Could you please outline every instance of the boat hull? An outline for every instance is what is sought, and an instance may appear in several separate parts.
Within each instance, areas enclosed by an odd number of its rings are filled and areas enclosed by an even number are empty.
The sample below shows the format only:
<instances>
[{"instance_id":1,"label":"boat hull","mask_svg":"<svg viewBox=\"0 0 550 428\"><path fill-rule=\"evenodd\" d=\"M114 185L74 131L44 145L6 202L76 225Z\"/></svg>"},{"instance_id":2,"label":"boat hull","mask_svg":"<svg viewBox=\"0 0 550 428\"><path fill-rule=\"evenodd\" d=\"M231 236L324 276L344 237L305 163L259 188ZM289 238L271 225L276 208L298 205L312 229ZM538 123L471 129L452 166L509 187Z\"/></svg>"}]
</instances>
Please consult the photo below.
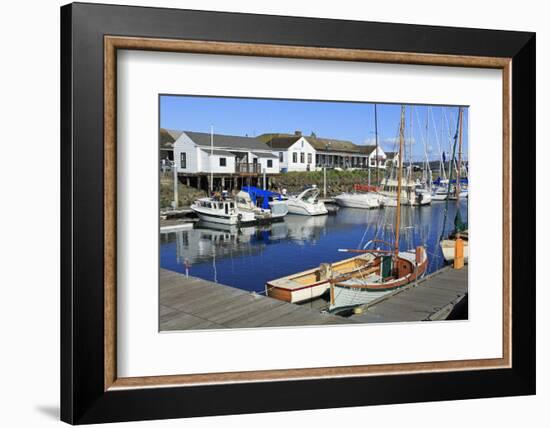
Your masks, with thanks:
<instances>
[{"instance_id":1,"label":"boat hull","mask_svg":"<svg viewBox=\"0 0 550 428\"><path fill-rule=\"evenodd\" d=\"M197 207L192 204L191 208L198 216L201 221L206 222L222 224L227 225L238 225L245 224L254 223L256 220L253 213L244 212L237 214L230 215L226 215L208 212Z\"/></svg>"},{"instance_id":2,"label":"boat hull","mask_svg":"<svg viewBox=\"0 0 550 428\"><path fill-rule=\"evenodd\" d=\"M287 201L273 201L269 203L272 218L281 218L287 215L289 211Z\"/></svg>"},{"instance_id":3,"label":"boat hull","mask_svg":"<svg viewBox=\"0 0 550 428\"><path fill-rule=\"evenodd\" d=\"M344 207L366 209L375 209L380 207L380 201L378 197L372 195L364 194L343 194L336 197L335 201L339 206Z\"/></svg>"},{"instance_id":4,"label":"boat hull","mask_svg":"<svg viewBox=\"0 0 550 428\"><path fill-rule=\"evenodd\" d=\"M284 277L266 282L266 291L268 296L291 303L299 303L311 300L319 297L326 293L330 288L330 275L325 275L322 271L321 267L318 267ZM375 258L370 255L361 255L330 264L332 271L339 274L354 274L360 269L367 267Z\"/></svg>"},{"instance_id":5,"label":"boat hull","mask_svg":"<svg viewBox=\"0 0 550 428\"><path fill-rule=\"evenodd\" d=\"M306 206L306 204L296 203L293 201L289 200L287 201L288 213L291 214L309 216L324 215L328 214L328 210L326 208L323 203L316 204L312 204L312 206Z\"/></svg>"},{"instance_id":6,"label":"boat hull","mask_svg":"<svg viewBox=\"0 0 550 428\"><path fill-rule=\"evenodd\" d=\"M417 255L414 251L405 251L399 252L395 267L398 273L396 278L385 281L380 281L380 270L359 276L355 276L348 278L344 281L334 284L331 293L331 303L329 309L331 311L339 310L356 306L365 305L414 281L423 276L426 272L428 259L426 251L423 247L419 247L420 252L418 265L414 265Z\"/></svg>"},{"instance_id":7,"label":"boat hull","mask_svg":"<svg viewBox=\"0 0 550 428\"><path fill-rule=\"evenodd\" d=\"M446 262L449 263L453 262L455 257L455 240L441 240L440 245L441 249ZM464 239L464 249L463 247L464 262L468 264L468 258L469 254L468 247L468 241Z\"/></svg>"}]
</instances>

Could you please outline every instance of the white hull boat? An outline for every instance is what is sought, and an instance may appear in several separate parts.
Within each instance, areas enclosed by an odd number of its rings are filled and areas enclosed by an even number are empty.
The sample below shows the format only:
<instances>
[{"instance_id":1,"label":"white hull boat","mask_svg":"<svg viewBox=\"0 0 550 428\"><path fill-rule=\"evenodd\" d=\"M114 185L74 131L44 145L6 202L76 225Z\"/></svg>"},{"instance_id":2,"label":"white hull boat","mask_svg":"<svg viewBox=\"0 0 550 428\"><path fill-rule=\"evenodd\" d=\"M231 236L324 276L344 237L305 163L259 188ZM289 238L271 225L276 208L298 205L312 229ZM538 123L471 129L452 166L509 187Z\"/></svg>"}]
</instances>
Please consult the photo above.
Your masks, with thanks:
<instances>
[{"instance_id":1,"label":"white hull boat","mask_svg":"<svg viewBox=\"0 0 550 428\"><path fill-rule=\"evenodd\" d=\"M335 197L335 201L339 206L344 207L356 208L365 209L372 209L379 208L381 204L380 202L381 198L378 194L372 193L344 193Z\"/></svg>"},{"instance_id":2,"label":"white hull boat","mask_svg":"<svg viewBox=\"0 0 550 428\"><path fill-rule=\"evenodd\" d=\"M201 221L229 225L238 225L256 222L255 213L248 211L241 211L239 210L235 201L231 199L202 198L197 200L191 205L191 209L198 215Z\"/></svg>"},{"instance_id":3,"label":"white hull boat","mask_svg":"<svg viewBox=\"0 0 550 428\"><path fill-rule=\"evenodd\" d=\"M289 211L288 208L287 201L281 200L280 201L276 200L269 202L269 204L272 218L281 218L287 215Z\"/></svg>"},{"instance_id":4,"label":"white hull boat","mask_svg":"<svg viewBox=\"0 0 550 428\"><path fill-rule=\"evenodd\" d=\"M454 261L455 255L455 240L449 239L440 241L440 245L441 249L446 262L449 263ZM468 240L463 240L464 244L463 251L464 259L464 263L468 263L468 257L469 253L468 248Z\"/></svg>"},{"instance_id":5,"label":"white hull boat","mask_svg":"<svg viewBox=\"0 0 550 428\"><path fill-rule=\"evenodd\" d=\"M287 201L288 213L293 214L311 216L328 214L328 211L323 202L319 202L318 198L320 191L316 188L308 188L297 196L290 196Z\"/></svg>"},{"instance_id":6,"label":"white hull boat","mask_svg":"<svg viewBox=\"0 0 550 428\"><path fill-rule=\"evenodd\" d=\"M461 187L459 197L461 199L467 199L468 197L468 189L466 188L462 189ZM452 200L456 200L457 198L455 193L451 193L450 198Z\"/></svg>"},{"instance_id":7,"label":"white hull boat","mask_svg":"<svg viewBox=\"0 0 550 428\"><path fill-rule=\"evenodd\" d=\"M362 275L354 275L347 279L335 283L331 291L331 303L329 309L331 311L363 305L366 305L422 277L427 269L427 254L423 246L416 249L405 251L399 251L396 256L392 269L396 269L397 273L396 277L384 279L382 276L382 264L379 256L374 259L372 268L364 271Z\"/></svg>"},{"instance_id":8,"label":"white hull boat","mask_svg":"<svg viewBox=\"0 0 550 428\"><path fill-rule=\"evenodd\" d=\"M281 196L277 193L250 186L244 186L240 192L236 195L235 199L237 203L237 207L242 211L250 211L255 213L257 220L270 219L278 219L284 217L288 212L288 208L286 200L282 200Z\"/></svg>"},{"instance_id":9,"label":"white hull boat","mask_svg":"<svg viewBox=\"0 0 550 428\"><path fill-rule=\"evenodd\" d=\"M416 192L416 199L415 204L419 206L422 206L431 204L432 198L432 197L431 193L427 190L421 189L417 189Z\"/></svg>"},{"instance_id":10,"label":"white hull boat","mask_svg":"<svg viewBox=\"0 0 550 428\"><path fill-rule=\"evenodd\" d=\"M434 201L444 201L446 200L448 195L448 191L447 187L438 187L433 190L431 198Z\"/></svg>"}]
</instances>

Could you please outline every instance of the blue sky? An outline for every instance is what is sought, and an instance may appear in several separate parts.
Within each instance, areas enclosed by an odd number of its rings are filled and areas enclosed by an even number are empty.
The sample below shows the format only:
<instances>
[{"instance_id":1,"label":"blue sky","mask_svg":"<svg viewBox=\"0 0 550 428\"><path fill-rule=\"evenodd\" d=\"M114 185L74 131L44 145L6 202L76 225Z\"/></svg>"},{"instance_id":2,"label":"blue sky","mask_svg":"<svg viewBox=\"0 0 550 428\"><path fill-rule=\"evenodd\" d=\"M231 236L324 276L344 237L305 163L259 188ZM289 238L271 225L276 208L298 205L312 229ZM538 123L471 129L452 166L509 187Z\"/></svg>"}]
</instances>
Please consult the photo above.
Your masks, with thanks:
<instances>
[{"instance_id":1,"label":"blue sky","mask_svg":"<svg viewBox=\"0 0 550 428\"><path fill-rule=\"evenodd\" d=\"M348 140L358 144L374 144L375 133L374 104L369 103L235 98L162 95L160 99L160 126L164 128L202 132L209 132L212 124L215 133L219 134L256 136L265 133L293 133L298 129L306 136L313 132L319 137ZM407 105L405 117L406 127L407 159L412 141L412 158L416 161L425 159L425 149L430 160L439 159L440 147L446 154L449 160L451 150L449 132L454 136L458 114L458 106L439 106ZM389 104L377 104L378 128L379 143L385 151L397 151L396 139L398 135L401 105ZM464 112L463 143L463 157L467 160L468 146L468 108ZM428 131L426 134L426 122L429 114Z\"/></svg>"}]
</instances>

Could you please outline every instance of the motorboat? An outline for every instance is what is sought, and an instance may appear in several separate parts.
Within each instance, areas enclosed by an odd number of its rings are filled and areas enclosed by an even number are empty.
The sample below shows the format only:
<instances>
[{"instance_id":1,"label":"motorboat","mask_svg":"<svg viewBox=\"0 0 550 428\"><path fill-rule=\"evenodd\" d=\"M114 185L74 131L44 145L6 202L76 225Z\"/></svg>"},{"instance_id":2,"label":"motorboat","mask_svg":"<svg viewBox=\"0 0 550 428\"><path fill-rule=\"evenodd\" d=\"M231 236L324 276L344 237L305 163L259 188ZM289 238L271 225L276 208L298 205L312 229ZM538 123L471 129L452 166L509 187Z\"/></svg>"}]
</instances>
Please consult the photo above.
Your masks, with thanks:
<instances>
[{"instance_id":1,"label":"motorboat","mask_svg":"<svg viewBox=\"0 0 550 428\"><path fill-rule=\"evenodd\" d=\"M293 214L311 216L328 214L328 211L323 202L319 201L318 197L321 191L316 187L312 187L305 190L296 196L289 196L287 201L288 213Z\"/></svg>"},{"instance_id":2,"label":"motorboat","mask_svg":"<svg viewBox=\"0 0 550 428\"><path fill-rule=\"evenodd\" d=\"M196 200L190 207L199 217L201 221L215 223L230 225L240 225L250 223L257 221L254 212L248 211L240 211L235 200L228 198L209 198L207 197Z\"/></svg>"},{"instance_id":3,"label":"motorboat","mask_svg":"<svg viewBox=\"0 0 550 428\"><path fill-rule=\"evenodd\" d=\"M382 197L376 193L369 192L365 193L343 193L335 197L335 201L339 206L344 207L367 209L372 209L379 208L381 204Z\"/></svg>"},{"instance_id":4,"label":"motorboat","mask_svg":"<svg viewBox=\"0 0 550 428\"><path fill-rule=\"evenodd\" d=\"M239 191L235 197L235 202L240 213L245 212L252 213L256 220L263 220L271 218L271 210L262 208L255 205L250 196L249 193L243 191Z\"/></svg>"}]
</instances>

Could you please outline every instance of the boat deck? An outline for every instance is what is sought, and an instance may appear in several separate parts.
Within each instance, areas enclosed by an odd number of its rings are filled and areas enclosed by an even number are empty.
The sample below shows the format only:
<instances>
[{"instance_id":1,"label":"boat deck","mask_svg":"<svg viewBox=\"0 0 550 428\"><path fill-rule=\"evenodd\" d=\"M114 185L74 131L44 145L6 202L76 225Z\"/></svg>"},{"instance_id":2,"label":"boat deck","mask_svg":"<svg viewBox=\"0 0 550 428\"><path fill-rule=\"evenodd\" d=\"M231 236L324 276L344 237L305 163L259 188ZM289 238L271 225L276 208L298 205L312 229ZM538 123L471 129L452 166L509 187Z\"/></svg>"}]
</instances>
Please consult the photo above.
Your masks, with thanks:
<instances>
[{"instance_id":1,"label":"boat deck","mask_svg":"<svg viewBox=\"0 0 550 428\"><path fill-rule=\"evenodd\" d=\"M188 278L183 274L167 270L160 269L160 331L235 328L242 328L342 324L356 323L335 315L322 313L312 308L292 304L261 295L190 276Z\"/></svg>"}]
</instances>

